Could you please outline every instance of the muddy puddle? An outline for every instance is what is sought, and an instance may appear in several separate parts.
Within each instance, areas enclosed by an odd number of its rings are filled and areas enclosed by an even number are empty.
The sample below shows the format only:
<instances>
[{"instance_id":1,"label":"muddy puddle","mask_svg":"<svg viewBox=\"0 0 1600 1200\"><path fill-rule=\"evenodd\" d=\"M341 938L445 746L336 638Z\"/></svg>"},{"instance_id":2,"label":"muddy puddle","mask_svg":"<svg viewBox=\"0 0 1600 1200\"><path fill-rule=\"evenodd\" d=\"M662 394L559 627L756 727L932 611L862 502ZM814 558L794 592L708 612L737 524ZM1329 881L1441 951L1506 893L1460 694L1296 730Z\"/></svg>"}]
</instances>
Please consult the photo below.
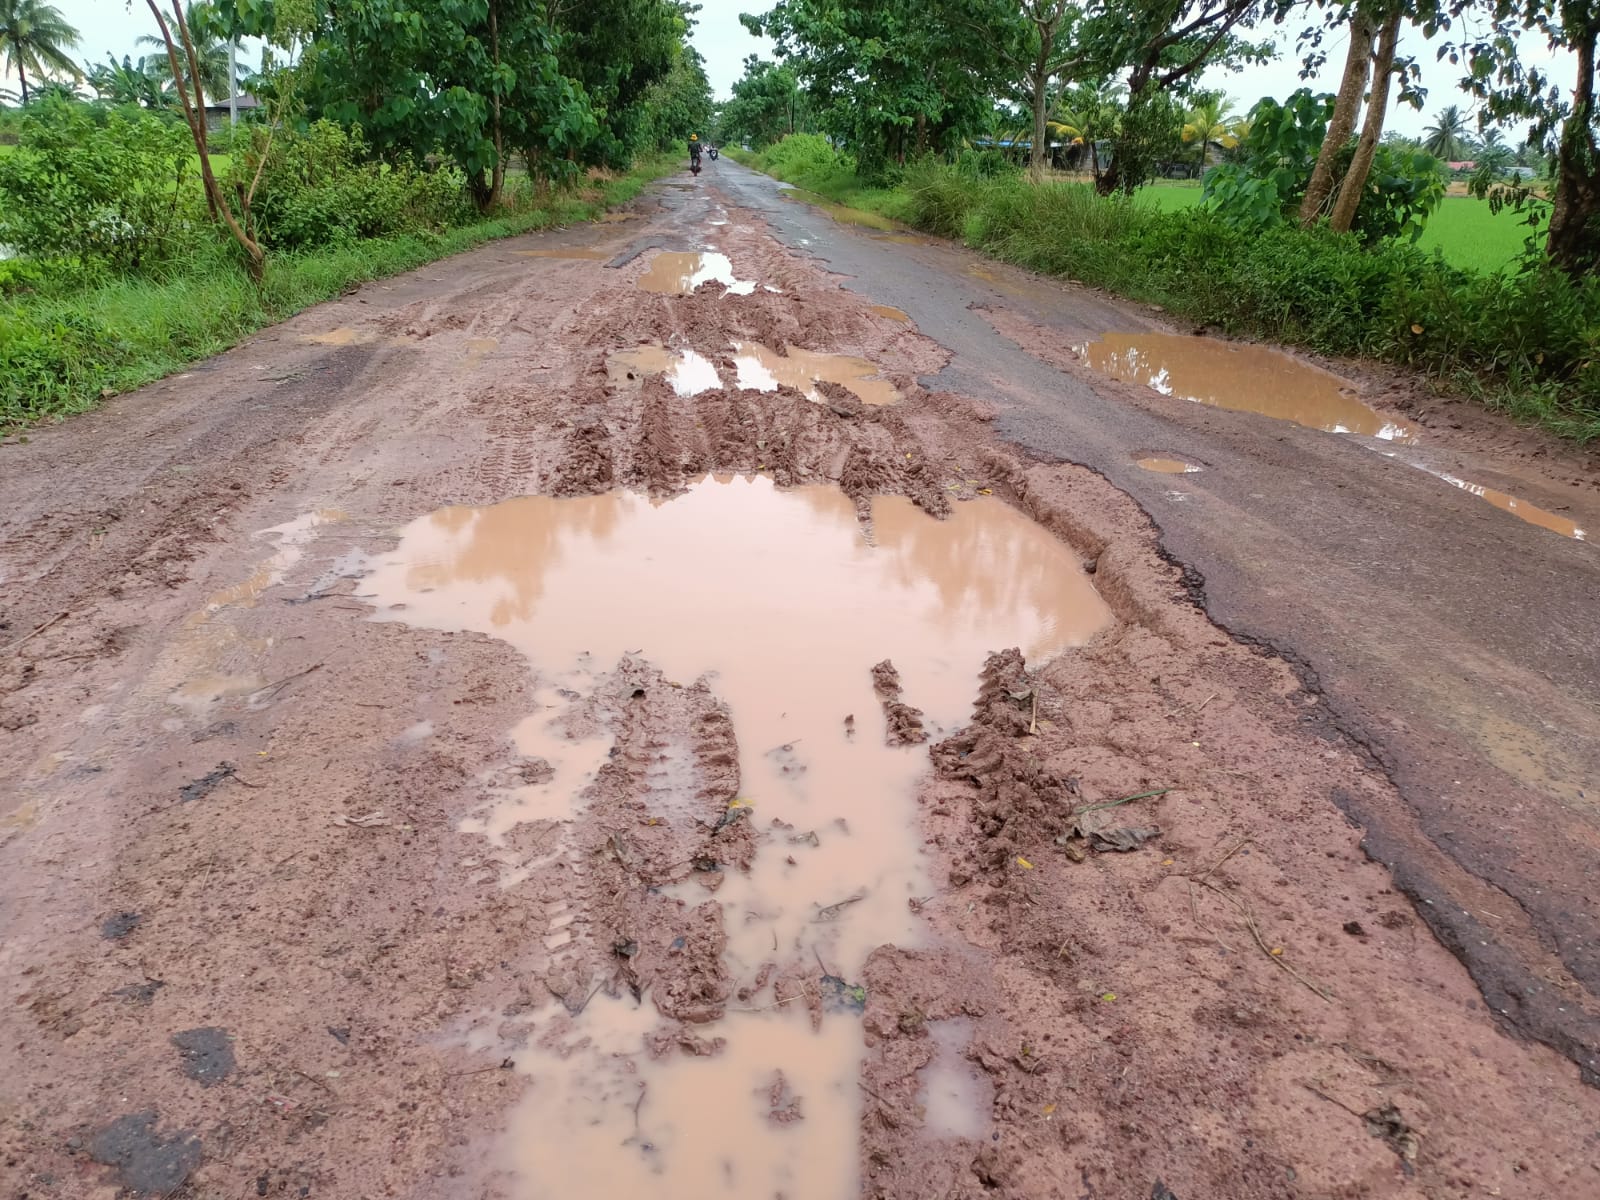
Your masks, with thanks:
<instances>
[{"instance_id":1,"label":"muddy puddle","mask_svg":"<svg viewBox=\"0 0 1600 1200\"><path fill-rule=\"evenodd\" d=\"M1203 468L1180 459L1156 456L1135 459L1135 465L1147 471L1166 474L1186 474L1199 472Z\"/></svg>"},{"instance_id":2,"label":"muddy puddle","mask_svg":"<svg viewBox=\"0 0 1600 1200\"><path fill-rule=\"evenodd\" d=\"M638 286L645 291L673 295L687 295L706 282L719 282L733 295L748 295L754 292L756 285L754 281L736 279L729 256L716 252L666 252L658 252L651 260L645 274L640 278Z\"/></svg>"},{"instance_id":3,"label":"muddy puddle","mask_svg":"<svg viewBox=\"0 0 1600 1200\"><path fill-rule=\"evenodd\" d=\"M653 344L613 353L607 360L607 372L615 385L639 375L661 374L678 395L687 396L722 387L722 383L715 364L692 349L675 351Z\"/></svg>"},{"instance_id":4,"label":"muddy puddle","mask_svg":"<svg viewBox=\"0 0 1600 1200\"><path fill-rule=\"evenodd\" d=\"M910 323L911 318L905 311L896 307L887 305L871 305L870 309L874 314L899 323Z\"/></svg>"},{"instance_id":5,"label":"muddy puddle","mask_svg":"<svg viewBox=\"0 0 1600 1200\"><path fill-rule=\"evenodd\" d=\"M1414 440L1412 428L1381 415L1360 401L1339 377L1267 347L1230 343L1200 336L1154 333L1132 334L1110 333L1080 349L1088 365L1107 375L1145 385L1162 394L1235 411L1254 412L1328 432L1352 432L1396 443Z\"/></svg>"},{"instance_id":6,"label":"muddy puddle","mask_svg":"<svg viewBox=\"0 0 1600 1200\"><path fill-rule=\"evenodd\" d=\"M847 206L831 200L819 194L796 188L788 188L778 192L782 198L788 201L805 203L826 213L836 222L854 225L886 232L898 232L904 227L880 214Z\"/></svg>"},{"instance_id":7,"label":"muddy puddle","mask_svg":"<svg viewBox=\"0 0 1600 1200\"><path fill-rule=\"evenodd\" d=\"M315 334L301 335L297 340L304 344L332 346L340 347L370 344L378 339L379 334L374 330L360 330L350 327L340 327L335 329Z\"/></svg>"},{"instance_id":8,"label":"muddy puddle","mask_svg":"<svg viewBox=\"0 0 1600 1200\"><path fill-rule=\"evenodd\" d=\"M748 809L758 847L750 870L724 869L713 892L689 867L661 892L672 906L719 905L727 940L720 960L738 993L718 1019L688 1027L704 1054L680 1051L651 994L603 987L575 1014L556 1004L511 1021L490 1012L462 1043L512 1058L530 1083L494 1156L513 1196L837 1199L857 1192L861 965L874 946L923 940L909 900L933 891L923 864L913 793L927 762L925 746L891 746L870 668L887 657L934 737L966 720L985 653L1016 644L1034 662L1087 640L1111 618L1071 553L1039 527L993 498L958 505L948 521L934 521L901 497L876 498L866 527L848 497L827 486L780 491L763 478L710 477L668 502L623 492L576 499L523 498L484 508L447 508L413 522L365 582L380 619L492 635L526 656L540 689L516 743L552 757L553 777L499 795L475 826L492 838L536 813L583 829L583 811L605 794L597 776L613 750L609 735L565 736L566 722L626 661L658 667L674 688L704 681L728 708L738 746L739 793L728 809ZM988 1106L962 1055L967 1031L950 1026L926 1078L927 1106L950 1137L983 1128ZM705 821L694 749L662 730L641 799L649 824ZM615 953L583 944L583 911L554 907L548 947L557 965ZM794 983L823 973L834 979L816 1026ZM640 923L638 954L672 954L682 939Z\"/></svg>"},{"instance_id":9,"label":"muddy puddle","mask_svg":"<svg viewBox=\"0 0 1600 1200\"><path fill-rule=\"evenodd\" d=\"M1572 520L1537 506L1504 492L1465 480L1445 472L1428 470L1437 478L1471 494L1502 510L1511 514L1528 523L1575 540L1587 541L1589 536L1584 528Z\"/></svg>"},{"instance_id":10,"label":"muddy puddle","mask_svg":"<svg viewBox=\"0 0 1600 1200\"><path fill-rule=\"evenodd\" d=\"M758 342L734 342L738 386L769 392L782 385L791 386L813 400L824 399L816 385L820 382L834 383L846 388L866 405L888 405L900 400L903 396L891 383L881 377L881 367L868 360L852 356L822 353L790 347L784 355Z\"/></svg>"}]
</instances>

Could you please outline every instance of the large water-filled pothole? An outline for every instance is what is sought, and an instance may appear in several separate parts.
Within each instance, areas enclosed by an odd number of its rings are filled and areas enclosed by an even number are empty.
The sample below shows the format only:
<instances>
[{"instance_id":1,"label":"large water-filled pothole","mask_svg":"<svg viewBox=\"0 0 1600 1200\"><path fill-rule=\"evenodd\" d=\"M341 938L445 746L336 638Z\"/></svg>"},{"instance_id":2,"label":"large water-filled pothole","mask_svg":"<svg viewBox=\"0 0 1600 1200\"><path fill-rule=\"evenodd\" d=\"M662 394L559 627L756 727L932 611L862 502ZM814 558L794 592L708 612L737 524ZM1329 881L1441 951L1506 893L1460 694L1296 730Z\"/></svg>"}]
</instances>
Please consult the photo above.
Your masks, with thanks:
<instances>
[{"instance_id":1,"label":"large water-filled pothole","mask_svg":"<svg viewBox=\"0 0 1600 1200\"><path fill-rule=\"evenodd\" d=\"M986 653L1017 645L1035 662L1084 642L1111 619L1073 554L1043 529L993 498L961 504L942 522L897 496L875 498L864 526L852 501L832 486L779 490L762 478L708 477L669 502L624 492L575 499L523 498L488 507L444 509L413 522L367 581L383 619L497 637L525 655L540 683L540 704L517 737L522 748L562 744L564 712L586 703L622 663L649 663L676 687L702 680L726 706L738 745L738 808L749 808L757 848L749 870L726 869L711 893L689 872L651 900L682 912L714 902L727 940L716 955L742 992L717 1019L687 1028L661 1018L655 993L602 985L580 1006L549 1005L520 1021L516 1066L531 1079L500 1152L517 1196L785 1197L789 1200L834 1200L857 1190L861 967L873 947L921 940L911 900L928 893L913 795L927 751L889 743L872 667L888 658L934 737L966 720ZM554 776L508 792L476 827L492 834L538 814L584 828L586 787L610 756L605 734L551 754ZM630 853L630 827L679 820L700 801L680 748L664 733L651 751L654 783L635 825L614 832L616 854ZM983 1125L953 1110L978 1093L948 1069L933 1075L942 1132L959 1136ZM815 1011L765 978L819 978L825 963L832 1004ZM681 951L667 929L639 928L636 943L603 954L671 956ZM573 952L565 909L548 944L555 954ZM572 906L597 902L581 879L567 890Z\"/></svg>"},{"instance_id":2,"label":"large water-filled pothole","mask_svg":"<svg viewBox=\"0 0 1600 1200\"><path fill-rule=\"evenodd\" d=\"M703 284L713 281L722 284L731 295L748 295L754 292L756 285L754 281L736 279L730 259L724 254L710 251L696 252L665 251L656 253L638 284L642 290L671 295L690 295Z\"/></svg>"},{"instance_id":3,"label":"large water-filled pothole","mask_svg":"<svg viewBox=\"0 0 1600 1200\"><path fill-rule=\"evenodd\" d=\"M1160 333L1107 333L1081 349L1088 365L1105 374L1145 385L1162 394L1235 411L1254 412L1328 432L1352 432L1399 443L1413 440L1412 428L1380 414L1359 400L1336 375L1266 347L1225 342L1206 337Z\"/></svg>"},{"instance_id":4,"label":"large water-filled pothole","mask_svg":"<svg viewBox=\"0 0 1600 1200\"><path fill-rule=\"evenodd\" d=\"M793 388L815 402L826 399L817 385L828 382L845 388L864 404L877 406L896 403L903 394L881 375L881 368L870 360L791 347L783 354L759 343L735 341L732 348L736 387L772 392L782 385ZM677 394L687 396L724 386L715 363L692 349L673 350L658 344L647 344L612 353L607 359L607 371L614 384L641 374L661 374Z\"/></svg>"}]
</instances>

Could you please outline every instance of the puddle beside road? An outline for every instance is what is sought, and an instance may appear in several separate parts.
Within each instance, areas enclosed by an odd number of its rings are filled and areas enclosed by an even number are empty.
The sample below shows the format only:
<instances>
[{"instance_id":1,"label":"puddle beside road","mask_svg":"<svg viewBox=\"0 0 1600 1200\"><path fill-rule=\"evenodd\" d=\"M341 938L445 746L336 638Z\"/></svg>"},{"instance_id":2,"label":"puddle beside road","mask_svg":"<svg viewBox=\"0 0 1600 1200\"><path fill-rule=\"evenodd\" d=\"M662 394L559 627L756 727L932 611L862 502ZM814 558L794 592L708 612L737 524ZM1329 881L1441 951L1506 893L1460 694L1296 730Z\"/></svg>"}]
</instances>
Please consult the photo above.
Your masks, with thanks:
<instances>
[{"instance_id":1,"label":"puddle beside road","mask_svg":"<svg viewBox=\"0 0 1600 1200\"><path fill-rule=\"evenodd\" d=\"M747 986L765 962L818 975L817 960L853 984L869 951L881 944L917 945L922 935L907 900L933 891L925 875L913 795L927 764L926 747L890 747L869 669L887 657L936 738L967 720L986 653L1019 645L1033 664L1090 638L1111 616L1072 553L1039 526L993 498L958 504L948 521L934 521L901 496L874 499L870 531L859 523L853 501L831 486L779 490L764 478L709 477L669 502L624 492L570 499L526 497L483 508L449 508L414 521L366 581L383 620L496 636L525 655L540 679L539 708L517 733L518 747L553 759L556 775L484 813L482 830L504 829L505 802L561 821L578 815L584 786L607 759L610 737L563 743L561 719L626 655L649 662L685 686L702 677L729 710L738 744L741 802L753 806L759 848L751 871L727 870L713 899L723 907L728 976ZM804 1007L764 987L695 1036L727 1040L714 1054L649 1053L645 1038L667 1026L650 1001L599 993L577 1017L552 1004L519 1024L527 1046L513 1055L531 1085L512 1116L500 1163L515 1174L514 1196L648 1196L666 1200L835 1200L856 1191L862 1028L856 1011L827 1011L815 1030ZM690 750L664 734L640 810L678 827L695 809L700 777ZM927 1081L954 1107L968 1102L952 1063ZM664 891L699 905L710 893L689 881ZM941 1108L943 1128L969 1128L966 1117Z\"/></svg>"},{"instance_id":2,"label":"puddle beside road","mask_svg":"<svg viewBox=\"0 0 1600 1200\"><path fill-rule=\"evenodd\" d=\"M836 222L850 224L885 232L899 231L902 227L892 220L880 214L847 206L831 200L819 194L792 187L780 191L780 196L785 200L805 203L826 213Z\"/></svg>"},{"instance_id":3,"label":"puddle beside road","mask_svg":"<svg viewBox=\"0 0 1600 1200\"><path fill-rule=\"evenodd\" d=\"M790 347L785 356L760 343L736 341L734 347L739 386L764 391L776 390L779 385L791 386L813 400L824 399L815 385L819 382L828 382L844 386L867 405L888 405L900 400L903 396L891 383L881 377L881 368L868 360L851 356L828 354Z\"/></svg>"},{"instance_id":4,"label":"puddle beside road","mask_svg":"<svg viewBox=\"0 0 1600 1200\"><path fill-rule=\"evenodd\" d=\"M1422 468L1439 479L1474 495L1496 507L1517 517L1526 522L1575 540L1588 541L1587 531L1575 522L1506 493L1465 480L1445 472Z\"/></svg>"},{"instance_id":5,"label":"puddle beside road","mask_svg":"<svg viewBox=\"0 0 1600 1200\"><path fill-rule=\"evenodd\" d=\"M1143 469L1154 472L1169 474L1181 474L1194 473L1200 471L1201 467L1186 462L1182 460L1158 456L1140 458L1136 460L1136 465Z\"/></svg>"},{"instance_id":6,"label":"puddle beside road","mask_svg":"<svg viewBox=\"0 0 1600 1200\"><path fill-rule=\"evenodd\" d=\"M686 396L722 387L722 382L714 363L691 349L675 352L659 345L647 344L628 350L616 352L607 357L607 370L614 383L630 374L663 374L677 395Z\"/></svg>"},{"instance_id":7,"label":"puddle beside road","mask_svg":"<svg viewBox=\"0 0 1600 1200\"><path fill-rule=\"evenodd\" d=\"M1223 342L1209 337L1156 333L1130 334L1110 333L1080 349L1090 367L1114 377L1141 383L1162 394L1235 411L1255 412L1327 432L1352 432L1394 442L1413 441L1412 428L1381 415L1357 399L1346 384L1335 375L1277 351L1258 346Z\"/></svg>"},{"instance_id":8,"label":"puddle beside road","mask_svg":"<svg viewBox=\"0 0 1600 1200\"><path fill-rule=\"evenodd\" d=\"M886 305L871 305L870 311L887 319L902 323L908 323L912 320L905 311L895 307Z\"/></svg>"},{"instance_id":9,"label":"puddle beside road","mask_svg":"<svg viewBox=\"0 0 1600 1200\"><path fill-rule=\"evenodd\" d=\"M647 270L637 285L644 290L663 294L690 295L703 283L715 281L724 285L729 293L736 295L749 295L756 289L755 281L739 280L735 277L730 259L723 253L707 252L659 252L651 260Z\"/></svg>"}]
</instances>

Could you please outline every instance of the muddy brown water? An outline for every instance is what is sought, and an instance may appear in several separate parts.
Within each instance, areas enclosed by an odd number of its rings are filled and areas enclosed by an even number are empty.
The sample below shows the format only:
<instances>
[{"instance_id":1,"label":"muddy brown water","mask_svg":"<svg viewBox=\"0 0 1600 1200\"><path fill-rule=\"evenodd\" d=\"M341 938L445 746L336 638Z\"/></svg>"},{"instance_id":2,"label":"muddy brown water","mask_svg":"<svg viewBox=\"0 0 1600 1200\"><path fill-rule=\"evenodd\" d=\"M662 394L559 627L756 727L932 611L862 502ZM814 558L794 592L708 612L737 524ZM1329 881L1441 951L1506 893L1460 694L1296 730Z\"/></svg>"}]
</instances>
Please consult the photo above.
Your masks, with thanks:
<instances>
[{"instance_id":1,"label":"muddy brown water","mask_svg":"<svg viewBox=\"0 0 1600 1200\"><path fill-rule=\"evenodd\" d=\"M1148 386L1162 394L1236 411L1254 412L1329 432L1352 432L1394 442L1409 442L1415 437L1410 427L1382 415L1351 395L1348 386L1335 375L1283 353L1260 346L1229 343L1206 337L1158 333L1110 333L1082 348L1086 363L1102 373Z\"/></svg>"},{"instance_id":2,"label":"muddy brown water","mask_svg":"<svg viewBox=\"0 0 1600 1200\"><path fill-rule=\"evenodd\" d=\"M1136 465L1143 469L1154 472L1168 474L1181 474L1194 473L1200 471L1200 467L1180 459L1166 457L1155 456L1136 459Z\"/></svg>"},{"instance_id":3,"label":"muddy brown water","mask_svg":"<svg viewBox=\"0 0 1600 1200\"><path fill-rule=\"evenodd\" d=\"M607 360L607 370L613 381L619 383L629 375L658 374L663 376L678 395L687 396L721 387L722 383L715 364L690 348L676 352L658 344L648 344L611 354Z\"/></svg>"},{"instance_id":4,"label":"muddy brown water","mask_svg":"<svg viewBox=\"0 0 1600 1200\"><path fill-rule=\"evenodd\" d=\"M854 225L886 232L896 232L905 228L896 222L880 214L847 206L829 199L819 194L796 188L786 188L778 193L782 198L789 201L806 203L826 213L836 222Z\"/></svg>"},{"instance_id":5,"label":"muddy brown water","mask_svg":"<svg viewBox=\"0 0 1600 1200\"><path fill-rule=\"evenodd\" d=\"M691 252L664 251L656 254L651 260L645 274L639 279L639 287L646 291L672 295L688 295L705 282L722 283L730 294L747 296L755 291L755 281L737 279L728 255L713 251Z\"/></svg>"},{"instance_id":6,"label":"muddy brown water","mask_svg":"<svg viewBox=\"0 0 1600 1200\"><path fill-rule=\"evenodd\" d=\"M1485 501L1493 506L1511 514L1526 522L1575 540L1588 541L1588 532L1576 522L1504 492L1471 482L1442 471L1429 471L1436 477Z\"/></svg>"},{"instance_id":7,"label":"muddy brown water","mask_svg":"<svg viewBox=\"0 0 1600 1200\"><path fill-rule=\"evenodd\" d=\"M770 392L781 385L792 386L814 400L822 398L815 385L819 382L831 382L846 387L865 404L878 406L894 403L902 398L901 393L889 382L881 377L881 368L868 360L853 356L823 353L790 347L785 355L756 342L736 341L733 346L739 386Z\"/></svg>"},{"instance_id":8,"label":"muddy brown water","mask_svg":"<svg viewBox=\"0 0 1600 1200\"><path fill-rule=\"evenodd\" d=\"M997 500L978 498L937 522L900 497L877 497L864 527L851 500L831 486L779 490L764 478L708 477L668 502L626 492L571 499L527 497L481 508L447 508L414 521L366 580L382 620L493 635L525 655L539 683L538 705L514 736L520 750L551 759L553 779L503 791L468 829L500 839L520 820L573 818L610 745L604 736L573 743L559 733L562 711L626 655L647 660L684 685L704 676L730 710L740 750L741 797L764 837L750 873L730 872L714 896L724 909L729 975L748 982L765 962L808 964L815 958L853 982L870 950L884 942L913 947L925 939L907 900L929 893L912 799L926 750L888 746L869 668L887 655L935 736L964 722L986 652L1015 644L1036 662L1088 640L1111 616L1072 554L1044 530ZM829 1012L816 1029L804 1010L759 991L749 1005L698 1031L727 1043L713 1055L651 1057L644 1040L661 1023L651 1002L599 995L575 1018L558 1006L533 1017L515 1063L531 1083L497 1152L519 1196L785 1197L789 1200L832 1200L855 1192L862 1030L855 1012ZM925 1083L941 1129L965 1137L988 1121L982 1085L961 1057L962 1030L948 1029ZM685 748L664 746L659 806L692 803L673 791L671 764ZM674 886L685 905L704 903L707 892L695 881ZM774 1121L773 1109L799 1103L803 1121ZM551 952L570 950L567 933L558 930ZM817 835L797 845L794 830Z\"/></svg>"}]
</instances>

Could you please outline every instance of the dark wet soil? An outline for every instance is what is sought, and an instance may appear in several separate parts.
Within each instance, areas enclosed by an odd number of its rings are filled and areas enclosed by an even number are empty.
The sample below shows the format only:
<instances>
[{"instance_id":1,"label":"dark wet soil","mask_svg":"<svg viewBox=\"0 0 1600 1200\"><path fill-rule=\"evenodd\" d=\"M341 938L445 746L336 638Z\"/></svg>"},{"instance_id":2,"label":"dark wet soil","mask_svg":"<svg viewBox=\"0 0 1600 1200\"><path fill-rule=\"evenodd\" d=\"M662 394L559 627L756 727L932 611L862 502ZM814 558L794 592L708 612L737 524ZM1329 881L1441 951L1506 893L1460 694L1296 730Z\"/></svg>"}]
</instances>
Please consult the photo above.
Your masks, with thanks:
<instances>
[{"instance_id":1,"label":"dark wet soil","mask_svg":"<svg viewBox=\"0 0 1600 1200\"><path fill-rule=\"evenodd\" d=\"M1567 1056L1510 1035L1346 815L1404 804L1367 748L1341 735L1303 673L1213 626L1141 507L1096 472L1023 454L993 433L990 397L926 388L948 353L910 323L885 318L735 205L707 237L705 178L592 237L607 258L527 257L538 238L487 247L315 309L191 371L2 452L0 692L0 884L8 1003L0 1010L0 1178L8 1195L78 1200L123 1195L527 1198L676 1149L653 1194L700 1197L726 1187L746 1129L808 1147L818 1195L890 1197L1548 1197L1596 1192L1594 1095ZM1053 655L985 644L954 715L885 631L837 694L802 689L837 755L858 747L908 767L897 841L850 837L869 813L799 824L785 795L830 770L804 739L743 733L740 696L765 693L781 730L785 677L754 689L726 673L668 673L665 648L619 642L574 680L539 674L514 634L523 595L491 569L461 594L482 607L454 626L430 612L475 570L470 556L406 558L420 524L459 542L521 497L594 505L584 542L551 540L560 561L611 535L600 498L626 491L671 509L717 473L834 497L885 553L919 525L996 505L1087 567L1111 621ZM738 385L735 342L861 359L900 395L892 405ZM782 914L728 915L766 869L778 880L833 844L854 845L927 891L807 894ZM658 374L617 378L607 359L644 343L696 351L718 367L722 386L683 396ZM685 295L639 288L657 250L725 253L748 295L708 278ZM1019 590L1016 567L983 571L988 539L974 539L906 577L958 580L993 604ZM803 1052L836 1029L860 1062L841 1088ZM410 597L378 590L377 565L399 554ZM885 747L915 707L928 741ZM718 1109L694 1103L711 1077L737 1081ZM773 930L822 956L761 953ZM550 1136L576 1113L589 1141ZM1508 916L1486 892L1477 921ZM841 607L841 637L869 622Z\"/></svg>"}]
</instances>

